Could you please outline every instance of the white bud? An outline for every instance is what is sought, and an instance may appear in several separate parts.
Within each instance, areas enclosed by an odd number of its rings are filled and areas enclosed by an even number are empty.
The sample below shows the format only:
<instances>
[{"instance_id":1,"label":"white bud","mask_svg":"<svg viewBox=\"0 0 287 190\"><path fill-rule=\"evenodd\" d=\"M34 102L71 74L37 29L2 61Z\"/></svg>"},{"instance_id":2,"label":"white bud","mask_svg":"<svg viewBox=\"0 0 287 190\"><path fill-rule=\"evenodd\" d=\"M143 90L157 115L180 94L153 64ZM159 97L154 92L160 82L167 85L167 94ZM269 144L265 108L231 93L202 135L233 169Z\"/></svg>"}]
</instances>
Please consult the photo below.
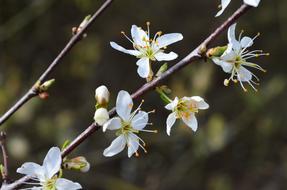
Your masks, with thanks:
<instances>
[{"instance_id":1,"label":"white bud","mask_svg":"<svg viewBox=\"0 0 287 190\"><path fill-rule=\"evenodd\" d=\"M102 85L103 86L98 87L95 92L95 97L98 104L104 106L105 108L105 105L109 102L109 98L110 94L106 86Z\"/></svg>"},{"instance_id":2,"label":"white bud","mask_svg":"<svg viewBox=\"0 0 287 190\"><path fill-rule=\"evenodd\" d=\"M102 126L109 118L109 114L107 110L108 109L102 108L98 108L100 109L97 109L94 115L94 119L97 124Z\"/></svg>"}]
</instances>

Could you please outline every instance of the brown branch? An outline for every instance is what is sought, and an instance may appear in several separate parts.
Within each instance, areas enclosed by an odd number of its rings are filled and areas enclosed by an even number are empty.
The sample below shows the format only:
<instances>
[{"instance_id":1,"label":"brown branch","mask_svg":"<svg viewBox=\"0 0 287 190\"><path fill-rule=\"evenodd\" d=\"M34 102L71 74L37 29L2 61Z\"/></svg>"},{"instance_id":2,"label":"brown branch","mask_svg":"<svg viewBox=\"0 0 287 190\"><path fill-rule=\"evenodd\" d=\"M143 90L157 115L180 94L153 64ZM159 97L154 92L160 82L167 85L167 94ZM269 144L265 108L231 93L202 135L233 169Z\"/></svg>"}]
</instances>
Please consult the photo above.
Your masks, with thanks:
<instances>
[{"instance_id":1,"label":"brown branch","mask_svg":"<svg viewBox=\"0 0 287 190\"><path fill-rule=\"evenodd\" d=\"M8 156L6 146L6 133L4 132L0 132L0 144L2 152L3 160L3 165L4 167L2 172L1 170L2 178L4 183L7 183L8 179L8 174L9 176L8 169Z\"/></svg>"},{"instance_id":2,"label":"brown branch","mask_svg":"<svg viewBox=\"0 0 287 190\"><path fill-rule=\"evenodd\" d=\"M238 10L221 25L212 33L196 48L189 54L184 58L164 73L159 77L148 83L139 88L136 92L132 94L132 98L135 99L139 98L146 93L156 87L170 76L189 64L197 60L205 58L204 52L211 42L212 42L224 31L230 26L240 17L246 13L251 7L247 5L242 5ZM62 151L62 157L64 157L71 153L75 149L84 141L93 134L93 133L101 128L99 125L91 124L88 128L84 130L81 134L74 139L66 149ZM26 176L7 186L6 186L5 190L13 190L11 189L21 186L25 182L29 180L29 177ZM112 108L109 113L111 117L115 115L115 108Z\"/></svg>"},{"instance_id":3,"label":"brown branch","mask_svg":"<svg viewBox=\"0 0 287 190\"><path fill-rule=\"evenodd\" d=\"M39 78L35 84L41 84L47 80L47 78L55 68L77 43L78 42L82 39L85 33L91 26L95 21L113 1L114 0L106 0L102 5L94 14L88 21L85 26L74 35L58 55L43 73ZM34 97L36 97L39 93L39 91L36 85L34 85L23 96L23 97L18 100L0 119L0 126L5 122L19 109L26 103Z\"/></svg>"}]
</instances>

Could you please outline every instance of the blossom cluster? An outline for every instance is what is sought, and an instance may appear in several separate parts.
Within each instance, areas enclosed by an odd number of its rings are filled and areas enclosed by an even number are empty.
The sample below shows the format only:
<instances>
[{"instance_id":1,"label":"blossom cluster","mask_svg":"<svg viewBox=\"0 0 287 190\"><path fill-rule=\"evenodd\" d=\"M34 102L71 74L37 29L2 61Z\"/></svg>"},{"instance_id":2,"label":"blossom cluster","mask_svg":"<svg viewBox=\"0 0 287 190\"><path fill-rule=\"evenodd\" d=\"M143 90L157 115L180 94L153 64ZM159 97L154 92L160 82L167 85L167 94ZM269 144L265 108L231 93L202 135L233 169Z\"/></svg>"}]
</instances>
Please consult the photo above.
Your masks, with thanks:
<instances>
[{"instance_id":1,"label":"blossom cluster","mask_svg":"<svg viewBox=\"0 0 287 190\"><path fill-rule=\"evenodd\" d=\"M110 97L110 93L107 87L103 85L95 89L95 97L96 101L94 117L94 124L102 127L102 132L114 131L116 137L111 143L103 152L104 157L111 157L117 155L127 147L127 153L128 157L139 156L139 149L141 149L146 153L146 143L140 136L142 132L157 133L157 129L146 129L153 124L149 120L149 115L156 110L148 111L142 111L143 100L133 111L134 105L133 96L124 90L119 91L117 95L115 110L117 116L110 118L111 116L108 111ZM235 83L239 82L243 90L248 91L244 84L246 82L256 91L255 85L258 85L259 78L247 68L253 68L261 71L266 72L261 66L250 61L250 59L268 55L261 50L248 50L254 43L259 34L252 38L243 35L242 31L237 39L236 37L236 23L230 26L227 33L228 43L225 45L212 48L206 51L206 57L213 61L217 65L221 67L224 72L230 74L230 77L224 80L224 85L228 86L231 81ZM180 33L161 34L163 32L157 32L152 38L150 32L150 23L147 21L147 31L133 24L131 28L131 39L123 31L122 33L132 44L133 49L127 49L114 42L110 42L111 47L121 52L134 56L138 59L136 63L139 76L145 79L149 82L153 80L168 69L166 63L162 65L155 76L153 69L153 64L157 62L175 60L179 55L174 52L165 53L167 46L182 40L184 36ZM66 157L62 159L61 150L57 147L52 147L48 152L44 160L42 165L30 162L24 163L21 167L17 169L18 173L26 175L30 177L32 182L27 184L34 186L26 189L41 190L73 190L82 189L81 184L62 178L64 169L71 169L86 172L90 169L90 165L86 159L81 156L70 159ZM185 96L181 98L177 96L170 98L165 86L157 86L156 91L165 104L164 108L170 112L167 117L166 122L166 132L169 137L171 134L171 130L178 118L195 133L198 128L198 122L195 115L201 110L205 110L209 108L209 104L200 96ZM221 0L221 9L216 16L220 16L232 0ZM255 7L259 6L260 0L244 0L245 4Z\"/></svg>"}]
</instances>

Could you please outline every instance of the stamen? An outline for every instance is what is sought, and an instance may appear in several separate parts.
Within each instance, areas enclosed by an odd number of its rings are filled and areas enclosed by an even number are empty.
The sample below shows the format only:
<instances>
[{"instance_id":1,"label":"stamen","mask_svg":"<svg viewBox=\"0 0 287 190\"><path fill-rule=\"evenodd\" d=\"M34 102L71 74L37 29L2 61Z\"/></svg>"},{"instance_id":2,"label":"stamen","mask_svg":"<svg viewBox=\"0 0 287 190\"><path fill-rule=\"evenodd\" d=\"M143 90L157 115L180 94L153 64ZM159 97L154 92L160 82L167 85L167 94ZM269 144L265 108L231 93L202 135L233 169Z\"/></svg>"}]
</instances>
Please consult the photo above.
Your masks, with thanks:
<instances>
[{"instance_id":1,"label":"stamen","mask_svg":"<svg viewBox=\"0 0 287 190\"><path fill-rule=\"evenodd\" d=\"M132 40L126 35L124 31L121 31L121 33L127 40L128 38L128 42L129 41L133 44L134 44L133 40Z\"/></svg>"},{"instance_id":2,"label":"stamen","mask_svg":"<svg viewBox=\"0 0 287 190\"><path fill-rule=\"evenodd\" d=\"M260 35L259 31L256 36L248 43L246 47L242 49L240 53L241 55L244 54L245 50L249 47L252 42L253 44L253 42L256 38L260 36Z\"/></svg>"},{"instance_id":3,"label":"stamen","mask_svg":"<svg viewBox=\"0 0 287 190\"><path fill-rule=\"evenodd\" d=\"M138 131L149 132L154 133L158 133L158 130L147 130L143 129Z\"/></svg>"},{"instance_id":4,"label":"stamen","mask_svg":"<svg viewBox=\"0 0 287 190\"><path fill-rule=\"evenodd\" d=\"M150 27L150 22L146 22L147 28L147 33L149 40L150 38L150 29L149 25Z\"/></svg>"},{"instance_id":5,"label":"stamen","mask_svg":"<svg viewBox=\"0 0 287 190\"><path fill-rule=\"evenodd\" d=\"M241 80L239 75L238 74L239 81L241 86L245 93L246 91L247 93L247 90L244 86Z\"/></svg>"}]
</instances>

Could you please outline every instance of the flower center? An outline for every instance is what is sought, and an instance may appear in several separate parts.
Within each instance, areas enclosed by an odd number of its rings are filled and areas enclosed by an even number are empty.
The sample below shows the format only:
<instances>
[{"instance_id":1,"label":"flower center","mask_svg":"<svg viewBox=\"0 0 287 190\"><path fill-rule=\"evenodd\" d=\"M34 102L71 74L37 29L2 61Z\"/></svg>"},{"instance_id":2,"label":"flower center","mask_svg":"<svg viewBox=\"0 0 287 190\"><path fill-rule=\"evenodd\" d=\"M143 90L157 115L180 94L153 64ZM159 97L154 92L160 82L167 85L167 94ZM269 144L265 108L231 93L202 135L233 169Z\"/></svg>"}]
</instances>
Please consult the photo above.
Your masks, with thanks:
<instances>
[{"instance_id":1,"label":"flower center","mask_svg":"<svg viewBox=\"0 0 287 190\"><path fill-rule=\"evenodd\" d=\"M57 178L53 177L55 178L52 178L46 181L45 182L43 185L43 190L56 190L56 189L55 185L56 181Z\"/></svg>"},{"instance_id":2,"label":"flower center","mask_svg":"<svg viewBox=\"0 0 287 190\"><path fill-rule=\"evenodd\" d=\"M123 120L121 125L123 126L116 132L116 136L117 134L118 136L122 134L124 134L124 135L129 133L130 132L134 133L138 133L140 132L132 127L130 122L124 122Z\"/></svg>"},{"instance_id":3,"label":"flower center","mask_svg":"<svg viewBox=\"0 0 287 190\"><path fill-rule=\"evenodd\" d=\"M191 113L197 113L198 111L198 109L195 103L191 102L184 101L180 101L177 106L175 112L177 113L177 117L185 117Z\"/></svg>"}]
</instances>

